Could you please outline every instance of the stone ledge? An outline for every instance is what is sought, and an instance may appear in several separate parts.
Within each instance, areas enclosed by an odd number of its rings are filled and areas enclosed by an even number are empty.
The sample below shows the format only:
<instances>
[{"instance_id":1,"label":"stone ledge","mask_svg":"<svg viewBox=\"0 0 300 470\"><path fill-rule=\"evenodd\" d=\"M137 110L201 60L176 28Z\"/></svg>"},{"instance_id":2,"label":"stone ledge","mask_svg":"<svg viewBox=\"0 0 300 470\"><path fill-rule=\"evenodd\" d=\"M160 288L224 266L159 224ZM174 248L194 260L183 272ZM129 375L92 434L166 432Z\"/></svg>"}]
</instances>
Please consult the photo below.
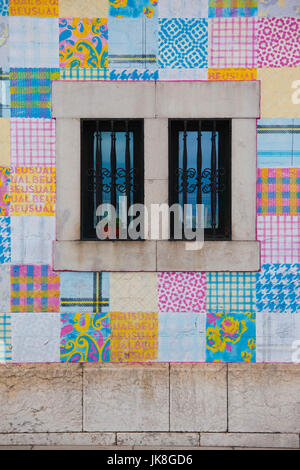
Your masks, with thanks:
<instances>
[{"instance_id":1,"label":"stone ledge","mask_svg":"<svg viewBox=\"0 0 300 470\"><path fill-rule=\"evenodd\" d=\"M299 434L286 434L248 433L200 433L200 445L208 447L217 447L219 446L224 447L231 446L229 447L260 448L299 448Z\"/></svg>"}]
</instances>

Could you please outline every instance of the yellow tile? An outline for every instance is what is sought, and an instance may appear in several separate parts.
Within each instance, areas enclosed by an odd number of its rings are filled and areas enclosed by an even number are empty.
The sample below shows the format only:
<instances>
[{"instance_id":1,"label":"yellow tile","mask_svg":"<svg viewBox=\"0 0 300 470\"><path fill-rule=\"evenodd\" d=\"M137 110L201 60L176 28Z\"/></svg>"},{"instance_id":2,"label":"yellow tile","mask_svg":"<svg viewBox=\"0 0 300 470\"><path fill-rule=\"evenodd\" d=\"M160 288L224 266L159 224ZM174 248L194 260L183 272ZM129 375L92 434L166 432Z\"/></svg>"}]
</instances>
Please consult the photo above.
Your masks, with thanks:
<instances>
[{"instance_id":1,"label":"yellow tile","mask_svg":"<svg viewBox=\"0 0 300 470\"><path fill-rule=\"evenodd\" d=\"M283 67L281 68L263 68L258 70L258 79L261 80L261 118L300 118L300 67L291 68L287 67Z\"/></svg>"},{"instance_id":2,"label":"yellow tile","mask_svg":"<svg viewBox=\"0 0 300 470\"><path fill-rule=\"evenodd\" d=\"M8 118L1 118L0 121L0 166L3 167L9 167L10 165L10 119Z\"/></svg>"},{"instance_id":3,"label":"yellow tile","mask_svg":"<svg viewBox=\"0 0 300 470\"><path fill-rule=\"evenodd\" d=\"M100 18L104 18L108 17L108 0L59 0L59 17L77 17Z\"/></svg>"},{"instance_id":4,"label":"yellow tile","mask_svg":"<svg viewBox=\"0 0 300 470\"><path fill-rule=\"evenodd\" d=\"M19 0L9 0L9 16L26 16L49 17L58 17L58 0L22 0L22 2Z\"/></svg>"}]
</instances>

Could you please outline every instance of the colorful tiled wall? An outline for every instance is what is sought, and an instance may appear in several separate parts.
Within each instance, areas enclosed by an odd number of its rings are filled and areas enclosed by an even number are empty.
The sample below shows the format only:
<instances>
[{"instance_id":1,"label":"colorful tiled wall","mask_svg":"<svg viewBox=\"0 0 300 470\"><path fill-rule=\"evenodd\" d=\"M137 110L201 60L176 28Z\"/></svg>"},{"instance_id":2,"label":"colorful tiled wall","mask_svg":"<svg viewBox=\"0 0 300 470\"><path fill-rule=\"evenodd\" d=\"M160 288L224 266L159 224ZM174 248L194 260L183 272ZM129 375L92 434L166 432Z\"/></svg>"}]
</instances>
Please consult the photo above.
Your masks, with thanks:
<instances>
[{"instance_id":1,"label":"colorful tiled wall","mask_svg":"<svg viewBox=\"0 0 300 470\"><path fill-rule=\"evenodd\" d=\"M0 0L0 316L0 361L15 362L103 361L124 362L165 361L190 362L292 362L299 359L300 339L300 4L297 0ZM51 81L59 80L261 80L261 118L258 122L257 199L257 237L261 242L261 271L257 273L84 273L52 271L52 243L55 237L55 122L51 117Z\"/></svg>"}]
</instances>

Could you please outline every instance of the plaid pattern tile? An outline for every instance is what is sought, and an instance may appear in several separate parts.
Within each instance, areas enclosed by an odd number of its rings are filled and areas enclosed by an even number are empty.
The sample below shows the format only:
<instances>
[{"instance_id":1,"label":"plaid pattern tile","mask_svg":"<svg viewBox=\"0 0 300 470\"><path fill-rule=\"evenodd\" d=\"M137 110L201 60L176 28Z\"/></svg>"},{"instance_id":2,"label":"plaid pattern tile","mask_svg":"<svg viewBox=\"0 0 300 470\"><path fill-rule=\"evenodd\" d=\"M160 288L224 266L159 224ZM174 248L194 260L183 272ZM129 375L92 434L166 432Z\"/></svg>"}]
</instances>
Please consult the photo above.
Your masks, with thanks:
<instances>
[{"instance_id":1,"label":"plaid pattern tile","mask_svg":"<svg viewBox=\"0 0 300 470\"><path fill-rule=\"evenodd\" d=\"M9 12L10 16L16 16L39 17L58 17L58 6L59 0L21 0L9 0Z\"/></svg>"},{"instance_id":2,"label":"plaid pattern tile","mask_svg":"<svg viewBox=\"0 0 300 470\"><path fill-rule=\"evenodd\" d=\"M300 216L257 216L257 238L261 243L261 260L262 264L271 263L300 263Z\"/></svg>"},{"instance_id":3,"label":"plaid pattern tile","mask_svg":"<svg viewBox=\"0 0 300 470\"><path fill-rule=\"evenodd\" d=\"M10 38L9 42L10 52L10 63L11 67L20 67L18 68L29 67L36 68L43 67L54 68L59 67L58 46L58 18L42 18L20 17L10 17Z\"/></svg>"},{"instance_id":4,"label":"plaid pattern tile","mask_svg":"<svg viewBox=\"0 0 300 470\"><path fill-rule=\"evenodd\" d=\"M260 215L296 215L300 214L300 168L265 168L261 169L258 169L257 178L257 213Z\"/></svg>"},{"instance_id":5,"label":"plaid pattern tile","mask_svg":"<svg viewBox=\"0 0 300 470\"><path fill-rule=\"evenodd\" d=\"M59 18L59 57L60 67L73 68L81 67L88 68L104 68L108 67L108 22L107 18Z\"/></svg>"},{"instance_id":6,"label":"plaid pattern tile","mask_svg":"<svg viewBox=\"0 0 300 470\"><path fill-rule=\"evenodd\" d=\"M63 272L61 275L61 296L60 303L62 312L107 312L109 309L109 273L97 272L93 273Z\"/></svg>"},{"instance_id":7,"label":"plaid pattern tile","mask_svg":"<svg viewBox=\"0 0 300 470\"><path fill-rule=\"evenodd\" d=\"M258 0L209 0L209 17L249 17L257 15L258 7Z\"/></svg>"},{"instance_id":8,"label":"plaid pattern tile","mask_svg":"<svg viewBox=\"0 0 300 470\"><path fill-rule=\"evenodd\" d=\"M135 67L147 69L157 67L158 39L157 41L158 31L158 20L154 18L150 21L145 16L136 18L123 18L120 22L120 18L109 17L108 22L109 37L108 60L110 69L119 68L126 69Z\"/></svg>"},{"instance_id":9,"label":"plaid pattern tile","mask_svg":"<svg viewBox=\"0 0 300 470\"><path fill-rule=\"evenodd\" d=\"M11 259L11 228L10 217L0 217L0 264L10 263Z\"/></svg>"},{"instance_id":10,"label":"plaid pattern tile","mask_svg":"<svg viewBox=\"0 0 300 470\"><path fill-rule=\"evenodd\" d=\"M206 357L205 353L206 343L206 311L201 312L159 312L159 318L158 341L158 361L165 362L205 362Z\"/></svg>"},{"instance_id":11,"label":"plaid pattern tile","mask_svg":"<svg viewBox=\"0 0 300 470\"><path fill-rule=\"evenodd\" d=\"M233 362L237 363L246 362L256 362L256 330L255 326L256 318L256 314L253 311L241 313L232 313L220 312L207 314L206 343L206 362Z\"/></svg>"},{"instance_id":12,"label":"plaid pattern tile","mask_svg":"<svg viewBox=\"0 0 300 470\"><path fill-rule=\"evenodd\" d=\"M12 358L12 346L11 323L11 318L9 314L4 313L0 313L0 363L7 362L5 361L10 361Z\"/></svg>"},{"instance_id":13,"label":"plaid pattern tile","mask_svg":"<svg viewBox=\"0 0 300 470\"><path fill-rule=\"evenodd\" d=\"M210 312L255 312L256 294L256 280L255 273L247 272L233 272L229 273L210 272L206 274L207 278L206 305L206 310Z\"/></svg>"},{"instance_id":14,"label":"plaid pattern tile","mask_svg":"<svg viewBox=\"0 0 300 470\"><path fill-rule=\"evenodd\" d=\"M97 68L61 68L60 73L60 79L63 80L83 80L81 81L88 80L110 80L108 68L101 68L103 69Z\"/></svg>"},{"instance_id":15,"label":"plaid pattern tile","mask_svg":"<svg viewBox=\"0 0 300 470\"><path fill-rule=\"evenodd\" d=\"M0 166L0 216L5 216L9 215L10 211L10 203L11 199L10 194L10 169L8 168L1 168Z\"/></svg>"},{"instance_id":16,"label":"plaid pattern tile","mask_svg":"<svg viewBox=\"0 0 300 470\"><path fill-rule=\"evenodd\" d=\"M111 343L110 358L111 362L142 362L153 361L157 359L158 345L158 312L113 312L110 313L111 331Z\"/></svg>"},{"instance_id":17,"label":"plaid pattern tile","mask_svg":"<svg viewBox=\"0 0 300 470\"><path fill-rule=\"evenodd\" d=\"M259 68L266 67L295 67L300 66L300 18L294 18L284 17L280 18L260 17L257 24L257 30L256 45L258 53L257 58L257 65Z\"/></svg>"},{"instance_id":18,"label":"plaid pattern tile","mask_svg":"<svg viewBox=\"0 0 300 470\"><path fill-rule=\"evenodd\" d=\"M66 313L61 315L61 334L60 357L60 362L108 362L110 359L110 340L111 334L110 321L110 317L108 313L101 313Z\"/></svg>"},{"instance_id":19,"label":"plaid pattern tile","mask_svg":"<svg viewBox=\"0 0 300 470\"><path fill-rule=\"evenodd\" d=\"M247 17L245 18L212 18L210 22L210 62L209 66L219 68L256 68L256 59L255 36L256 18Z\"/></svg>"},{"instance_id":20,"label":"plaid pattern tile","mask_svg":"<svg viewBox=\"0 0 300 470\"><path fill-rule=\"evenodd\" d=\"M3 16L8 16L9 14L9 0L0 0L0 15Z\"/></svg>"},{"instance_id":21,"label":"plaid pattern tile","mask_svg":"<svg viewBox=\"0 0 300 470\"><path fill-rule=\"evenodd\" d=\"M47 119L12 118L10 123L11 153L11 166L44 166L55 165L55 150L56 146L55 135L55 120Z\"/></svg>"},{"instance_id":22,"label":"plaid pattern tile","mask_svg":"<svg viewBox=\"0 0 300 470\"><path fill-rule=\"evenodd\" d=\"M11 113L11 117L42 118L51 118L51 80L60 78L60 73L59 69L48 69L44 68L38 69L19 69L12 68L10 74Z\"/></svg>"},{"instance_id":23,"label":"plaid pattern tile","mask_svg":"<svg viewBox=\"0 0 300 470\"><path fill-rule=\"evenodd\" d=\"M5 69L0 67L0 117L10 117L10 74L8 69Z\"/></svg>"},{"instance_id":24,"label":"plaid pattern tile","mask_svg":"<svg viewBox=\"0 0 300 470\"><path fill-rule=\"evenodd\" d=\"M205 68L208 64L208 23L206 18L192 19L174 18L170 19L162 17L159 21L159 59L158 64L160 68Z\"/></svg>"},{"instance_id":25,"label":"plaid pattern tile","mask_svg":"<svg viewBox=\"0 0 300 470\"><path fill-rule=\"evenodd\" d=\"M295 151L295 157L300 152L296 152L294 148L294 137L300 135L300 127L295 124L293 119L260 119L257 123L257 143L258 167L263 168L287 168L293 166L293 154Z\"/></svg>"},{"instance_id":26,"label":"plaid pattern tile","mask_svg":"<svg viewBox=\"0 0 300 470\"><path fill-rule=\"evenodd\" d=\"M257 300L256 304L258 312L283 313L295 313L300 312L300 264L266 264L261 266L261 271L256 274L256 292Z\"/></svg>"},{"instance_id":27,"label":"plaid pattern tile","mask_svg":"<svg viewBox=\"0 0 300 470\"><path fill-rule=\"evenodd\" d=\"M36 265L11 265L11 312L59 312L60 282L60 277L58 273L52 272L50 266L44 265L40 266Z\"/></svg>"}]
</instances>

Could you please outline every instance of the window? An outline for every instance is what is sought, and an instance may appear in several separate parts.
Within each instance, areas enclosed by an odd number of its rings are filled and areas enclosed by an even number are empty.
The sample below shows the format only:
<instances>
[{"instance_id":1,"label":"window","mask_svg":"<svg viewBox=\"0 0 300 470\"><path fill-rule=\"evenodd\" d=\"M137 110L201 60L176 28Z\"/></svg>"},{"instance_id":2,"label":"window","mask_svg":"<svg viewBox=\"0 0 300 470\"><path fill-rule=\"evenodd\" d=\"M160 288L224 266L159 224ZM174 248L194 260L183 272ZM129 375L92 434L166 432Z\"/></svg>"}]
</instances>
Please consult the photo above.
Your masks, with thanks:
<instances>
[{"instance_id":1,"label":"window","mask_svg":"<svg viewBox=\"0 0 300 470\"><path fill-rule=\"evenodd\" d=\"M231 120L208 120L204 119L182 120L177 119L169 121L169 206L179 203L182 208L188 203L192 208L192 229L195 230L197 221L196 205L201 204L205 207L204 218L204 240L230 240L231 234L231 170L230 166L231 154ZM174 215L171 221L171 238L174 239Z\"/></svg>"},{"instance_id":2,"label":"window","mask_svg":"<svg viewBox=\"0 0 300 470\"><path fill-rule=\"evenodd\" d=\"M143 120L119 120L115 119L107 120L81 120L81 240L98 240L96 228L99 221L105 217L110 218L106 212L102 217L96 215L97 209L101 204L111 204L116 210L114 220L116 224L104 225L100 240L119 239L120 209L120 200L122 204L122 197L126 196L126 214L131 204L143 204L144 200L143 135ZM128 215L127 227L132 219ZM114 233L109 233L112 228Z\"/></svg>"},{"instance_id":3,"label":"window","mask_svg":"<svg viewBox=\"0 0 300 470\"><path fill-rule=\"evenodd\" d=\"M260 268L260 247L256 237L256 120L259 116L260 84L256 81L178 81L174 82L110 81L54 81L52 88L52 113L56 120L57 189L56 212L56 237L53 260L54 270L93 271L256 271ZM99 221L95 215L95 209L101 201L115 204L119 215L118 196L124 193L133 202L143 202L148 212L154 204L166 204L203 201L208 207L206 220L205 243L201 249L194 249L197 244L175 239L155 239L145 236L143 240L113 240L108 237L100 241L94 234Z\"/></svg>"}]
</instances>

